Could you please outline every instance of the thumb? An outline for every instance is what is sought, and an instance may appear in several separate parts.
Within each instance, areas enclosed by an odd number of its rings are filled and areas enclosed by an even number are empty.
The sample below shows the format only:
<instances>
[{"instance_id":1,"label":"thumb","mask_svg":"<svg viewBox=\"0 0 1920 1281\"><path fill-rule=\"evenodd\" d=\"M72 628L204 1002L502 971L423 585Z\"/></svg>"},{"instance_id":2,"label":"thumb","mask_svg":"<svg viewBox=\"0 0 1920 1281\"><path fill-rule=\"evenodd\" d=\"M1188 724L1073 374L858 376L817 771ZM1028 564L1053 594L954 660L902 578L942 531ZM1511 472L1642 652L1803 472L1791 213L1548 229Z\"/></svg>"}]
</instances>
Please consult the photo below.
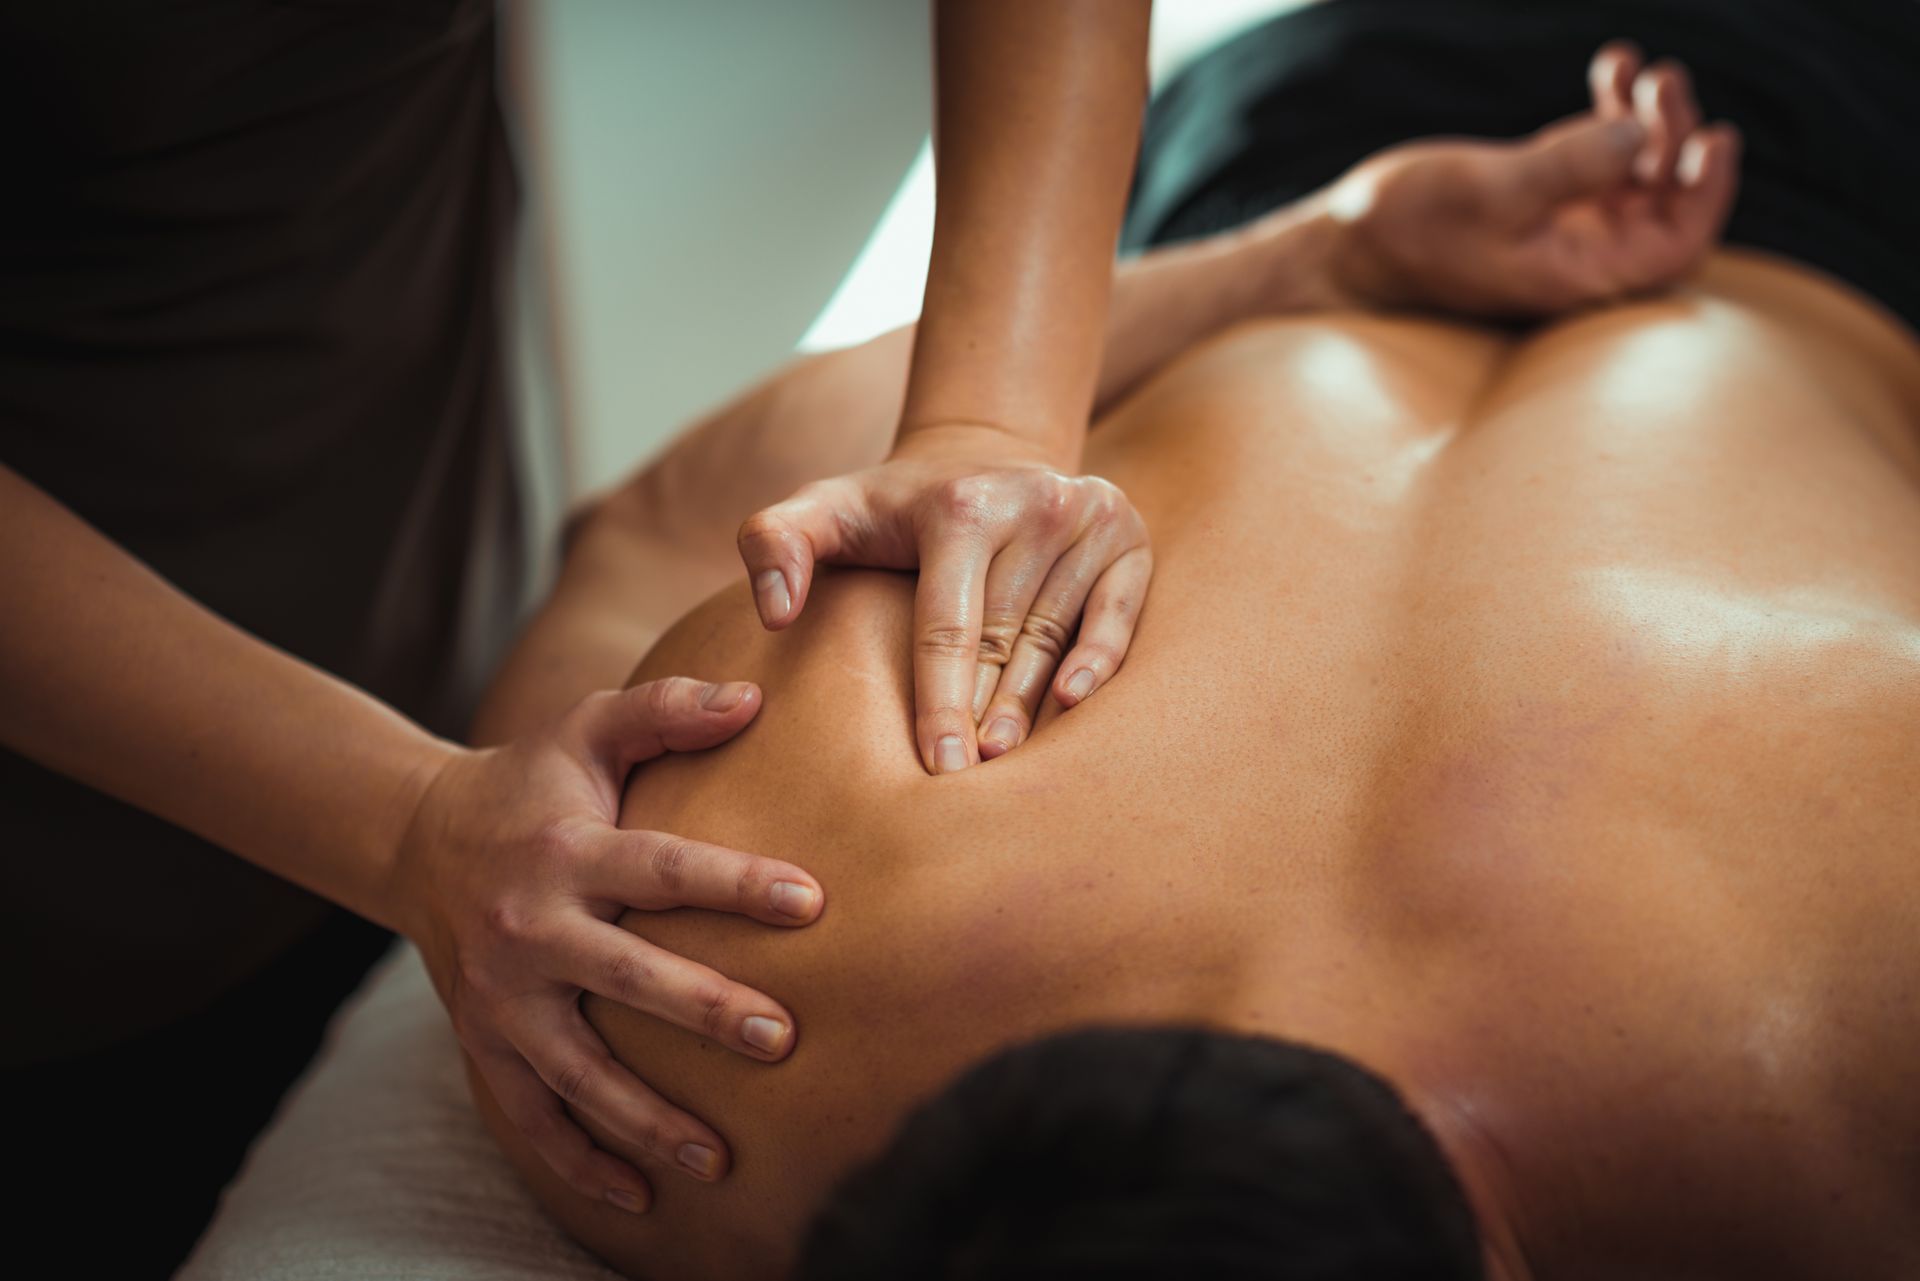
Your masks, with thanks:
<instances>
[{"instance_id":1,"label":"thumb","mask_svg":"<svg viewBox=\"0 0 1920 1281\"><path fill-rule=\"evenodd\" d=\"M780 629L798 617L807 597L816 562L842 553L846 530L857 518L858 492L851 486L817 482L803 488L792 497L753 515L741 527L736 541L752 586L757 610L765 628Z\"/></svg>"},{"instance_id":2,"label":"thumb","mask_svg":"<svg viewBox=\"0 0 1920 1281\"><path fill-rule=\"evenodd\" d=\"M731 739L753 719L762 703L759 687L747 682L710 684L684 677L670 677L589 696L572 711L565 727L594 759L605 762L622 777L633 765L668 752L697 751Z\"/></svg>"},{"instance_id":3,"label":"thumb","mask_svg":"<svg viewBox=\"0 0 1920 1281\"><path fill-rule=\"evenodd\" d=\"M1519 147L1511 177L1511 197L1525 205L1543 206L1581 197L1598 195L1630 182L1634 156L1646 137L1645 126L1631 116L1605 120L1590 114L1543 129Z\"/></svg>"}]
</instances>

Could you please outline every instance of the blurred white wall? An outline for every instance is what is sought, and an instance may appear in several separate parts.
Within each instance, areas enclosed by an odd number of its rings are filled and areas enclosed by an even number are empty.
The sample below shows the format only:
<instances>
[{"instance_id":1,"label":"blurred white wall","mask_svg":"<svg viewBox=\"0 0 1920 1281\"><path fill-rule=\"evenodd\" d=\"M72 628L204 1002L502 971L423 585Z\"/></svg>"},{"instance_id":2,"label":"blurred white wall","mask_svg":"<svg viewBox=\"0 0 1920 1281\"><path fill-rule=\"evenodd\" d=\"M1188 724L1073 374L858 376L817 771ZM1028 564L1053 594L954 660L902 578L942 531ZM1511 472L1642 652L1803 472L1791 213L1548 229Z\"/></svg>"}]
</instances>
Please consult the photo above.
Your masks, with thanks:
<instances>
[{"instance_id":1,"label":"blurred white wall","mask_svg":"<svg viewBox=\"0 0 1920 1281\"><path fill-rule=\"evenodd\" d=\"M552 242L562 376L574 444L566 479L573 493L611 481L657 447L676 427L788 355L851 262L928 130L930 82L926 5L907 0L543 0L527 9L537 104L527 141L545 149L538 175Z\"/></svg>"},{"instance_id":2,"label":"blurred white wall","mask_svg":"<svg viewBox=\"0 0 1920 1281\"><path fill-rule=\"evenodd\" d=\"M612 481L652 452L681 425L788 357L804 335L810 348L856 341L916 316L932 229L932 172L926 149L931 90L927 3L923 0L530 0L514 15L527 28L531 103L523 127L531 226L545 226L549 257L529 256L533 277L550 272L569 448L555 451L545 406L531 406L537 474L570 497ZM1160 0L1155 11L1152 62L1156 83L1205 47L1254 20L1306 0ZM558 510L550 496L534 514L547 535ZM535 374L531 398L549 402L550 381Z\"/></svg>"}]
</instances>

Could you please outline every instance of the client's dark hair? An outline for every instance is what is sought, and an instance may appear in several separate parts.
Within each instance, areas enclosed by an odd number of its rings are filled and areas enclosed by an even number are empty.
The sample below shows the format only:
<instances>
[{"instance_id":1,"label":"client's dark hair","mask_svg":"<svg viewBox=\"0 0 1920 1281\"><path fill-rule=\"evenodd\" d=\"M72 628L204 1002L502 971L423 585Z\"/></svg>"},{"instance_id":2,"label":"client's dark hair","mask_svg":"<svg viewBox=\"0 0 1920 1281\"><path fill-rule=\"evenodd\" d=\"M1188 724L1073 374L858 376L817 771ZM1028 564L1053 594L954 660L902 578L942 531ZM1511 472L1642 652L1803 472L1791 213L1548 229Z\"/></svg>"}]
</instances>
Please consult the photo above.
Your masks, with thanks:
<instances>
[{"instance_id":1,"label":"client's dark hair","mask_svg":"<svg viewBox=\"0 0 1920 1281\"><path fill-rule=\"evenodd\" d=\"M1201 1030L1144 1028L1082 1030L1014 1048L977 1065L909 1118L884 1154L846 1179L816 1217L801 1251L798 1281L1049 1281L1198 1278L1207 1281L1477 1281L1483 1274L1477 1231L1463 1193L1437 1144L1389 1084L1352 1061L1298 1044Z\"/></svg>"}]
</instances>

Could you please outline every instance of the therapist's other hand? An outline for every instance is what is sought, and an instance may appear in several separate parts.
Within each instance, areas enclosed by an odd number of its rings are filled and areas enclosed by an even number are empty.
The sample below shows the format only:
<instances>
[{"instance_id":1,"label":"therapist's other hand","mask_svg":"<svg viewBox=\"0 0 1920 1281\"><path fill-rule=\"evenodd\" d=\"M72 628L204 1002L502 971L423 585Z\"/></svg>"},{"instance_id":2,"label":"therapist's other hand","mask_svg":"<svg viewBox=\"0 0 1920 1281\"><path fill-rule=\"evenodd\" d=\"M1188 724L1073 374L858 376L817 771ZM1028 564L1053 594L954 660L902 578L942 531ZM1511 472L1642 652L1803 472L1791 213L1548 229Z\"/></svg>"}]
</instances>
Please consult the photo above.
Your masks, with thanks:
<instances>
[{"instance_id":1,"label":"therapist's other hand","mask_svg":"<svg viewBox=\"0 0 1920 1281\"><path fill-rule=\"evenodd\" d=\"M711 685L676 677L589 696L549 731L493 749L455 754L427 782L395 864L391 918L417 943L459 1037L504 1113L553 1169L581 1194L638 1213L651 1205L651 1187L635 1166L598 1146L575 1117L589 1118L654 1165L713 1180L727 1171L727 1146L711 1128L663 1099L614 1059L579 1007L583 989L630 1006L762 1061L778 1061L793 1047L794 1019L779 1003L700 965L653 946L614 924L624 910L696 907L739 913L769 925L803 926L819 915L824 895L813 877L789 864L655 832L620 830L616 825L625 780L635 764L665 752L700 750L730 739L754 718L761 692L748 683Z\"/></svg>"},{"instance_id":2,"label":"therapist's other hand","mask_svg":"<svg viewBox=\"0 0 1920 1281\"><path fill-rule=\"evenodd\" d=\"M919 570L913 624L916 741L925 766L932 773L951 773L1011 750L1026 738L1046 692L1067 708L1084 700L1113 677L1128 649L1152 574L1146 526L1120 489L1102 478L1062 475L999 429L968 424L915 428L879 466L805 486L786 501L757 513L741 527L738 542L763 624L778 630L800 616L818 563Z\"/></svg>"},{"instance_id":3,"label":"therapist's other hand","mask_svg":"<svg viewBox=\"0 0 1920 1281\"><path fill-rule=\"evenodd\" d=\"M1639 52L1622 41L1604 46L1591 62L1589 80L1595 109L1515 142L1430 139L1389 149L1360 164L1325 193L1325 207L1343 232L1330 269L1337 289L1356 305L1423 308L1485 316L1541 317L1671 285L1699 263L1713 247L1731 208L1737 187L1738 133L1725 123L1704 126L1685 70L1671 61L1643 69Z\"/></svg>"}]
</instances>

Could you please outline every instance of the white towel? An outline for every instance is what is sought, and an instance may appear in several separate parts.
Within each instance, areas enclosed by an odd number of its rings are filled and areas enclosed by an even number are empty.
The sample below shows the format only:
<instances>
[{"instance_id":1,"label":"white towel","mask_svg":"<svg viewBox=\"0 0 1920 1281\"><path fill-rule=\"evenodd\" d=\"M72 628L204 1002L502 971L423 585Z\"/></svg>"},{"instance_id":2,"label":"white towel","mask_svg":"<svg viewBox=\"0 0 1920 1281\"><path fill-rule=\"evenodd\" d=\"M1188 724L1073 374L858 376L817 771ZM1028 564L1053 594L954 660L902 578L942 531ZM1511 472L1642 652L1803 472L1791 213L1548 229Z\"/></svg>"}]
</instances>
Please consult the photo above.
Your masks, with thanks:
<instances>
[{"instance_id":1,"label":"white towel","mask_svg":"<svg viewBox=\"0 0 1920 1281\"><path fill-rule=\"evenodd\" d=\"M535 1205L482 1126L468 1095L458 1050L416 949L404 944L382 961L333 1021L324 1048L249 1153L240 1174L225 1192L216 1218L177 1277L184 1281L616 1281L616 1275L563 1235Z\"/></svg>"}]
</instances>

